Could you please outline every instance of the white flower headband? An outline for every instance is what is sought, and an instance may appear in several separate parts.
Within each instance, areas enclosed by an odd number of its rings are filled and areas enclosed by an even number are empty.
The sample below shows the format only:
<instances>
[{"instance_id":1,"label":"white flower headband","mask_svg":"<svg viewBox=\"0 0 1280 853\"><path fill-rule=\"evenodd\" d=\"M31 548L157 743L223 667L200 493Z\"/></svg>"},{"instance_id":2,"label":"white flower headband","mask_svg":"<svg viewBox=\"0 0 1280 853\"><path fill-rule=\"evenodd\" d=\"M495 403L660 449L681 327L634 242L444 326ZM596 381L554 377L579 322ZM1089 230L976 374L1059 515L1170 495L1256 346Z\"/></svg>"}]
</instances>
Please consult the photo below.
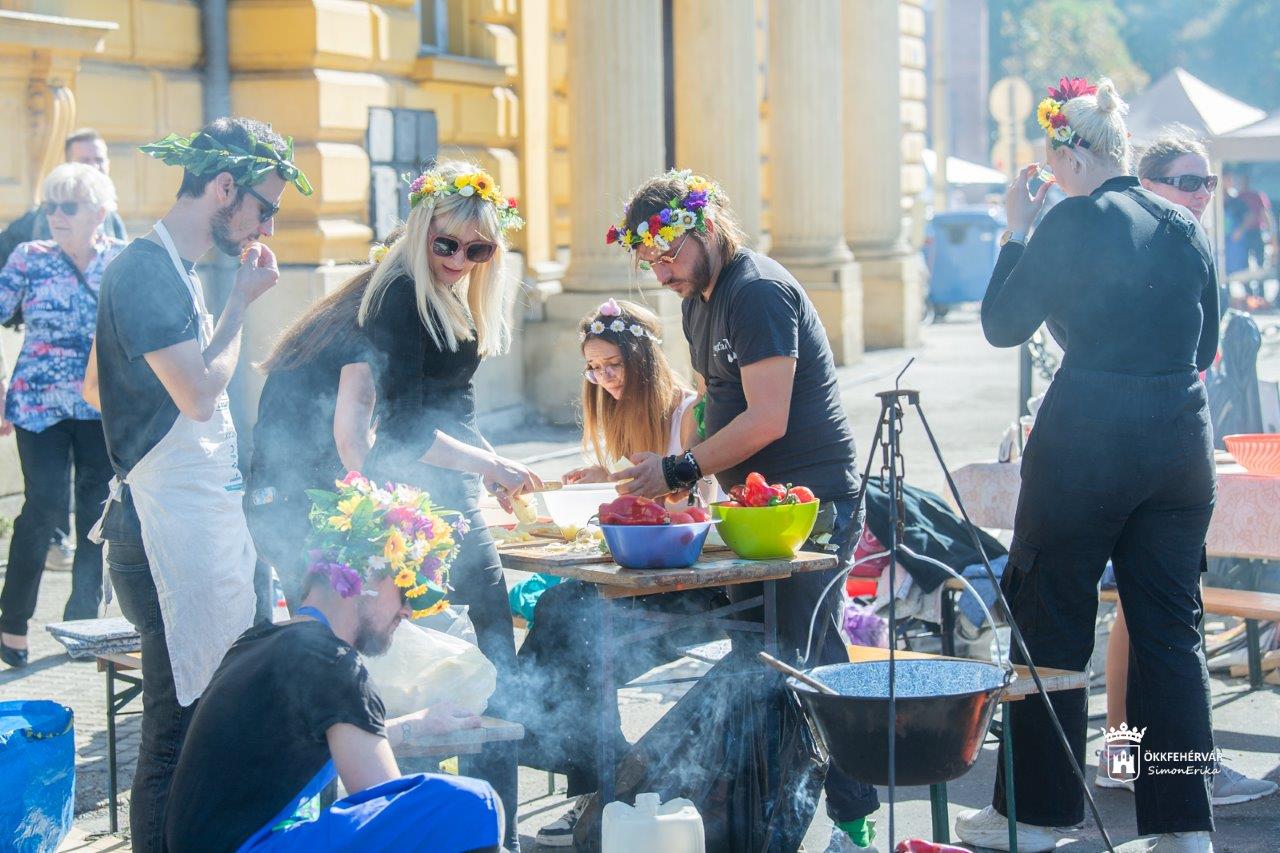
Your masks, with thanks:
<instances>
[{"instance_id":1,"label":"white flower headband","mask_svg":"<svg viewBox=\"0 0 1280 853\"><path fill-rule=\"evenodd\" d=\"M642 325L633 321L629 323L615 299L609 298L596 309L597 318L588 325L586 329L580 331L580 341L585 341L589 334L599 336L609 332L620 334L628 332L636 338L648 337L657 344L661 344L662 340L654 335ZM607 324L604 318L613 318Z\"/></svg>"}]
</instances>

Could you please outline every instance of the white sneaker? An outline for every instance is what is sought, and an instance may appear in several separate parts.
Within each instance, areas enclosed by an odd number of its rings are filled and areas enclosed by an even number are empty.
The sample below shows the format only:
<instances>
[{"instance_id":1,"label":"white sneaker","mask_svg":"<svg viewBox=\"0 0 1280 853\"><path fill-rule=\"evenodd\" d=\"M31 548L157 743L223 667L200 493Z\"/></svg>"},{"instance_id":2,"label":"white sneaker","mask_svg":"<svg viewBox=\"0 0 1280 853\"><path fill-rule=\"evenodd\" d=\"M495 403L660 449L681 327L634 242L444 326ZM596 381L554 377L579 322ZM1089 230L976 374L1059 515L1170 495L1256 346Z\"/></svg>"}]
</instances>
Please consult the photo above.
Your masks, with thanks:
<instances>
[{"instance_id":1,"label":"white sneaker","mask_svg":"<svg viewBox=\"0 0 1280 853\"><path fill-rule=\"evenodd\" d=\"M575 826L590 800L590 795L582 795L577 798L570 810L558 819L539 830L535 839L537 845L548 847L573 847Z\"/></svg>"},{"instance_id":2,"label":"white sneaker","mask_svg":"<svg viewBox=\"0 0 1280 853\"><path fill-rule=\"evenodd\" d=\"M1236 804L1250 801L1274 794L1280 786L1275 782L1267 780L1250 778L1220 762L1213 780L1212 805L1216 806Z\"/></svg>"},{"instance_id":3,"label":"white sneaker","mask_svg":"<svg viewBox=\"0 0 1280 853\"><path fill-rule=\"evenodd\" d=\"M963 814L955 820L955 832L960 840L970 845L1005 851L1009 850L1008 819L990 805L979 811ZM1052 828L1025 824L1018 821L1016 825L1018 850L1022 853L1046 853L1053 850L1064 836Z\"/></svg>"},{"instance_id":4,"label":"white sneaker","mask_svg":"<svg viewBox=\"0 0 1280 853\"><path fill-rule=\"evenodd\" d=\"M71 572L74 563L75 547L71 540L64 539L59 542L51 543L46 556L45 570L56 572Z\"/></svg>"},{"instance_id":5,"label":"white sneaker","mask_svg":"<svg viewBox=\"0 0 1280 853\"><path fill-rule=\"evenodd\" d=\"M1135 840L1116 848L1117 853L1213 853L1213 847L1209 832L1170 833Z\"/></svg>"},{"instance_id":6,"label":"white sneaker","mask_svg":"<svg viewBox=\"0 0 1280 853\"><path fill-rule=\"evenodd\" d=\"M877 853L875 846L859 847L846 832L837 826L833 826L831 835L824 853Z\"/></svg>"}]
</instances>

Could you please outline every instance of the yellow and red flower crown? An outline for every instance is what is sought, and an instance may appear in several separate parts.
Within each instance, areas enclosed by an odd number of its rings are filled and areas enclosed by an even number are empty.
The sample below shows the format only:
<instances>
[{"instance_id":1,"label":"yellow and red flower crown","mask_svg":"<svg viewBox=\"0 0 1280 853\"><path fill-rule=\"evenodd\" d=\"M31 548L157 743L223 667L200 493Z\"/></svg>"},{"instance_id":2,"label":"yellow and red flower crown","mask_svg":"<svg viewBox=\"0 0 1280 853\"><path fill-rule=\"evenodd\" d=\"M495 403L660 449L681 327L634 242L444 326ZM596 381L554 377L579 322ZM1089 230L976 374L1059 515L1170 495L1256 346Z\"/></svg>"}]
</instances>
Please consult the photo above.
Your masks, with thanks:
<instances>
[{"instance_id":1,"label":"yellow and red flower crown","mask_svg":"<svg viewBox=\"0 0 1280 853\"><path fill-rule=\"evenodd\" d=\"M1096 94L1097 88L1087 82L1086 78L1072 78L1062 77L1057 87L1047 87L1048 96L1040 102L1037 108L1037 121L1048 137L1054 150L1063 146L1089 148L1089 143L1071 128L1061 107L1073 98Z\"/></svg>"},{"instance_id":2,"label":"yellow and red flower crown","mask_svg":"<svg viewBox=\"0 0 1280 853\"><path fill-rule=\"evenodd\" d=\"M466 197L477 196L495 206L501 230L519 230L525 223L517 209L517 200L513 197L505 197L491 175L484 170L460 174L450 180L438 170L432 169L424 172L410 183L409 201L411 210L427 199L457 194Z\"/></svg>"},{"instance_id":3,"label":"yellow and red flower crown","mask_svg":"<svg viewBox=\"0 0 1280 853\"><path fill-rule=\"evenodd\" d=\"M663 177L682 181L686 192L668 201L667 206L638 224L634 232L625 225L630 208L624 208L622 220L608 228L606 236L606 245L615 243L628 252L641 245L667 251L676 238L689 231L705 232L708 218L706 207L720 192L719 185L689 170L673 170Z\"/></svg>"}]
</instances>

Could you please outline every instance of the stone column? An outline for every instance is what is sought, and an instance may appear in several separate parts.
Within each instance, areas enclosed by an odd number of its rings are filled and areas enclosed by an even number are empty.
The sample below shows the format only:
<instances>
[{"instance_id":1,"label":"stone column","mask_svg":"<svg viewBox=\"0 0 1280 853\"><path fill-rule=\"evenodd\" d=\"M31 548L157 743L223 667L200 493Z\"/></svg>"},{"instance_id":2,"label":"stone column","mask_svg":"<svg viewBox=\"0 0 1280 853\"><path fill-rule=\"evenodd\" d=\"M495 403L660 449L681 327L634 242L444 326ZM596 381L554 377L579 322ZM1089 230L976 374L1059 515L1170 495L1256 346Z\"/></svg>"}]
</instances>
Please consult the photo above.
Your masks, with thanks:
<instances>
[{"instance_id":1,"label":"stone column","mask_svg":"<svg viewBox=\"0 0 1280 853\"><path fill-rule=\"evenodd\" d=\"M845 240L842 98L841 9L850 6L835 0L806 0L802 3L769 3L769 82L771 255L790 270L805 287L818 310L831 343L837 364L852 364L863 355L862 298L858 269Z\"/></svg>"},{"instance_id":2,"label":"stone column","mask_svg":"<svg viewBox=\"0 0 1280 853\"><path fill-rule=\"evenodd\" d=\"M569 0L567 17L570 203L570 255L561 293L547 296L540 321L526 324L526 375L532 401L544 416L558 422L573 422L572 404L579 394L582 361L577 329L579 319L609 296L635 298L640 288L645 288L643 298L664 321L666 350L677 366L688 364L687 348L680 333L678 297L655 288L651 273L634 273L630 258L615 245L607 247L604 236L609 225L620 218L622 206L641 182L662 172L665 162L661 3L657 0L629 0L617 3L594 0Z\"/></svg>"},{"instance_id":3,"label":"stone column","mask_svg":"<svg viewBox=\"0 0 1280 853\"><path fill-rule=\"evenodd\" d=\"M912 346L917 342L921 296L919 259L910 252L904 237L903 210L900 28L898 0L863 0L845 5L842 32L844 56L859 58L844 67L845 98L844 195L846 202L845 235L859 260L862 280L866 346L873 348Z\"/></svg>"},{"instance_id":4,"label":"stone column","mask_svg":"<svg viewBox=\"0 0 1280 853\"><path fill-rule=\"evenodd\" d=\"M760 141L760 92L756 48L756 16L747 12L753 7L738 0L675 0L673 7L675 95L676 164L716 180L727 193L734 213L753 247L759 243L761 223L762 177Z\"/></svg>"}]
</instances>

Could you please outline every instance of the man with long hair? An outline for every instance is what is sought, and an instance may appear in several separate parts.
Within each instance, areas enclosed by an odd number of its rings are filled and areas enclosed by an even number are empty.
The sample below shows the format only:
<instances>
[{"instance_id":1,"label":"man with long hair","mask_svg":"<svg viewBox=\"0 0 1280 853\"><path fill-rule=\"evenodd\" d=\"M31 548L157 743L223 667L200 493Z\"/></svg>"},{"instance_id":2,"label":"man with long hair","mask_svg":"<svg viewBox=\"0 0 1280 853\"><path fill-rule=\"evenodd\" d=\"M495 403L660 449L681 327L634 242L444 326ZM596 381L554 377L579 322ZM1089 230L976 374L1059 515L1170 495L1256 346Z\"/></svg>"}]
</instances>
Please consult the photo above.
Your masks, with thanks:
<instances>
[{"instance_id":1,"label":"man with long hair","mask_svg":"<svg viewBox=\"0 0 1280 853\"><path fill-rule=\"evenodd\" d=\"M796 279L775 260L746 248L722 187L689 171L672 171L644 182L627 205L623 220L610 228L605 239L631 253L638 265L651 270L659 283L682 298L683 325L699 390L705 394L705 440L672 456L644 452L630 457L635 466L614 475L620 491L654 497L688 489L705 475L714 474L725 490L743 483L750 472L760 472L768 481L808 486L824 505L809 548L836 551L839 565L829 572L800 574L777 584L778 637L782 649L806 648L809 620L823 590L836 574L848 571L861 526L854 500L858 485L853 438L840 399L833 353L813 303ZM869 846L873 833L865 818L879 807L874 789L845 776L832 767L826 781L828 812L836 825L828 850L839 851ZM820 616L821 635L815 638L815 663L847 661L842 641L826 617ZM731 598L738 600L759 594L752 584L730 587ZM839 596L830 596L824 607L833 613Z\"/></svg>"},{"instance_id":2,"label":"man with long hair","mask_svg":"<svg viewBox=\"0 0 1280 853\"><path fill-rule=\"evenodd\" d=\"M274 253L257 240L272 235L281 197L289 182L308 195L312 188L291 161L293 146L260 121L236 117L218 119L188 138L172 134L141 150L184 170L176 202L149 233L131 243L106 270L101 288L94 357L90 361L86 396L96 396L115 479L96 536L106 540L108 569L123 612L141 634L144 709L139 757L132 788L130 823L135 851L160 850L169 783L194 706L229 646L253 622L255 554L241 507L243 485L237 466L237 443L226 391L238 360L242 327L247 307L278 282ZM195 261L215 246L225 254L242 257L231 292L215 326L194 268Z\"/></svg>"}]
</instances>

